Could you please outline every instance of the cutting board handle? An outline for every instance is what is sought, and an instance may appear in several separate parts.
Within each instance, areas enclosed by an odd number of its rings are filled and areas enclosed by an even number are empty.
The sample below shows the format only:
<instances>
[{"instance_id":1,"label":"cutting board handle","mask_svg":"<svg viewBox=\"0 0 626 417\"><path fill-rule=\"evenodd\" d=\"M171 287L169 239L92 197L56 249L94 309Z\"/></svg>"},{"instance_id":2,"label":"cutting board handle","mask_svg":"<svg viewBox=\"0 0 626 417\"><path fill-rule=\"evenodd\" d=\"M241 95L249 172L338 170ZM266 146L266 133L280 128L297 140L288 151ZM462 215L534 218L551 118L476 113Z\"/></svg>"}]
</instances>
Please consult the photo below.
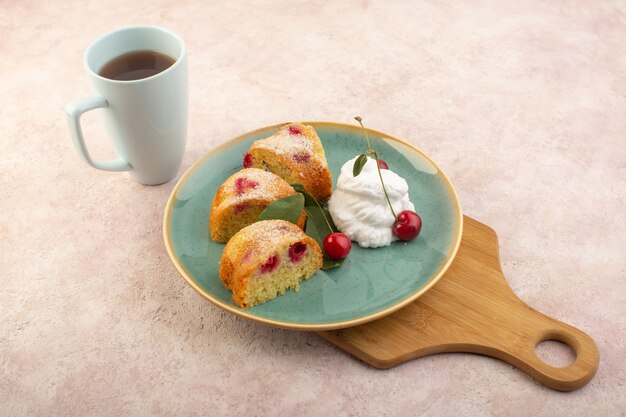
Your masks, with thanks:
<instances>
[{"instance_id":1,"label":"cutting board handle","mask_svg":"<svg viewBox=\"0 0 626 417\"><path fill-rule=\"evenodd\" d=\"M536 311L519 300L516 310L530 325L520 331L519 327L510 331L511 337L504 341L502 346L491 346L500 351L492 355L506 361L519 368L543 383L557 390L568 391L582 387L591 379L597 370L599 359L599 353L595 343L587 334L575 328ZM564 343L572 349L575 355L575 360L570 364L564 367L555 367L543 361L536 353L536 346L545 341L556 341Z\"/></svg>"},{"instance_id":2,"label":"cutting board handle","mask_svg":"<svg viewBox=\"0 0 626 417\"><path fill-rule=\"evenodd\" d=\"M479 251L470 254L475 259L479 259L485 264L491 264L490 272L480 269L472 273L483 275L475 281L478 293L473 298L474 303L473 308L483 309L482 334L477 338L483 344L483 348L496 350L491 352L477 351L503 360L519 368L551 388L563 391L570 391L582 387L594 376L599 364L599 353L595 342L583 331L539 312L529 306L516 295L510 287L502 271L497 234L493 229L465 216L464 219L468 228L475 228L483 234L482 241L485 245ZM565 343L574 351L575 359L571 364L563 367L552 366L539 358L535 350L538 344L551 340ZM497 335L488 334L489 329ZM468 331L465 337L471 338ZM466 332L471 329L465 328Z\"/></svg>"},{"instance_id":3,"label":"cutting board handle","mask_svg":"<svg viewBox=\"0 0 626 417\"><path fill-rule=\"evenodd\" d=\"M558 390L569 391L583 387L594 375L599 365L599 352L593 340L584 332L534 310L517 297L508 284L501 269L497 236L493 229L464 215L462 241L453 263L439 282L413 303L384 318L355 327L318 333L323 337L375 367L388 368L408 360L432 354L450 352L470 352L491 356L508 362L550 387ZM536 355L537 344L548 340L556 340L570 345L576 356L574 362L564 367L550 366Z\"/></svg>"}]
</instances>

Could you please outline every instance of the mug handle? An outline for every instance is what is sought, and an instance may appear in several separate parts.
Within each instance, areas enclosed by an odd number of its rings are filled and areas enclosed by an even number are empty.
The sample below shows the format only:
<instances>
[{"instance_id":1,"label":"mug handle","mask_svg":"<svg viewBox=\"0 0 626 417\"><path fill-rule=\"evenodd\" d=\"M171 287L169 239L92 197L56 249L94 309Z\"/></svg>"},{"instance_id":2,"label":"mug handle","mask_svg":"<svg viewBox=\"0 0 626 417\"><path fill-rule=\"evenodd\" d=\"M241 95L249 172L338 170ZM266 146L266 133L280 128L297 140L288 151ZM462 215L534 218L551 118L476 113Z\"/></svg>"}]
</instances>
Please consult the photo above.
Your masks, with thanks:
<instances>
[{"instance_id":1,"label":"mug handle","mask_svg":"<svg viewBox=\"0 0 626 417\"><path fill-rule=\"evenodd\" d=\"M104 108L108 107L108 103L106 99L100 96L93 96L74 101L65 107L66 117L72 138L74 144L79 154L88 164L97 169L108 171L129 171L133 169L128 162L121 158L110 161L96 161L92 159L86 147L80 123L80 116L87 111L99 108Z\"/></svg>"}]
</instances>

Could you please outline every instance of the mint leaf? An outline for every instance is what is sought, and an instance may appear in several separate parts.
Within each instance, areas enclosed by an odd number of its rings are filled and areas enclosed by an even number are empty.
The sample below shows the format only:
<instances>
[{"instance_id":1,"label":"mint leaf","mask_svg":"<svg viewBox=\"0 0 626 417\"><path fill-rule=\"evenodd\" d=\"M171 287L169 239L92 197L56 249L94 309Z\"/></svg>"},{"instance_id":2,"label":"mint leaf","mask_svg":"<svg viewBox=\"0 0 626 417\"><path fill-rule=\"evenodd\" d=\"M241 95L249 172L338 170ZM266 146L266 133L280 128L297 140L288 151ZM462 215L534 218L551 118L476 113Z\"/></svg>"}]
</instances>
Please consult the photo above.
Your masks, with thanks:
<instances>
[{"instance_id":1,"label":"mint leaf","mask_svg":"<svg viewBox=\"0 0 626 417\"><path fill-rule=\"evenodd\" d=\"M365 154L361 154L355 161L353 168L353 176L355 177L359 175L367 161L367 157Z\"/></svg>"},{"instance_id":2,"label":"mint leaf","mask_svg":"<svg viewBox=\"0 0 626 417\"><path fill-rule=\"evenodd\" d=\"M271 220L276 219L289 221L290 222L296 224L300 216L304 206L304 197L298 193L297 194L288 196L271 202L260 214L258 220Z\"/></svg>"}]
</instances>

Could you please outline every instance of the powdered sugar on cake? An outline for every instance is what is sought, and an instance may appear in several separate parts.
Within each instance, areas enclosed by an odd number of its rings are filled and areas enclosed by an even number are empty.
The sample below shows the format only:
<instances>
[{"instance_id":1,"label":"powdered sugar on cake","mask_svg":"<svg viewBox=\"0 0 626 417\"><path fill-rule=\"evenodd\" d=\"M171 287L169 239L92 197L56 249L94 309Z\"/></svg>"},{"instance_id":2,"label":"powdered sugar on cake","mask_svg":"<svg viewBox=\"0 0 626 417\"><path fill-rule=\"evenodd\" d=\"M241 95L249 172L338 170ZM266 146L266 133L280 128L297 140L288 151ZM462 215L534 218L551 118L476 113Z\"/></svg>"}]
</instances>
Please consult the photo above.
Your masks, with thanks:
<instances>
[{"instance_id":1,"label":"powdered sugar on cake","mask_svg":"<svg viewBox=\"0 0 626 417\"><path fill-rule=\"evenodd\" d=\"M256 249L251 253L245 253L243 257L250 259L251 255L256 256L264 256L282 243L280 242L291 242L299 240L301 236L301 231L297 233L281 224L284 221L265 221L255 223L255 228L244 228L240 233L242 241L254 242Z\"/></svg>"},{"instance_id":2,"label":"powdered sugar on cake","mask_svg":"<svg viewBox=\"0 0 626 417\"><path fill-rule=\"evenodd\" d=\"M302 134L291 134L288 129L281 129L277 134L256 143L257 147L261 149L266 149L276 153L276 154L283 155L293 158L298 162L308 162L311 157L318 157L315 153L311 142L307 137Z\"/></svg>"},{"instance_id":3,"label":"powdered sugar on cake","mask_svg":"<svg viewBox=\"0 0 626 417\"><path fill-rule=\"evenodd\" d=\"M243 167L255 167L273 172L291 184L300 183L308 193L320 200L327 199L331 195L332 178L327 163L323 147L320 139L312 126L296 123L289 123L281 127L272 135L264 139L255 140L243 157Z\"/></svg>"},{"instance_id":4,"label":"powdered sugar on cake","mask_svg":"<svg viewBox=\"0 0 626 417\"><path fill-rule=\"evenodd\" d=\"M256 199L265 199L271 197L272 191L281 185L282 180L273 174L256 168L249 168L239 172L237 177L233 182L233 198L226 201L230 204L239 204L247 200Z\"/></svg>"}]
</instances>

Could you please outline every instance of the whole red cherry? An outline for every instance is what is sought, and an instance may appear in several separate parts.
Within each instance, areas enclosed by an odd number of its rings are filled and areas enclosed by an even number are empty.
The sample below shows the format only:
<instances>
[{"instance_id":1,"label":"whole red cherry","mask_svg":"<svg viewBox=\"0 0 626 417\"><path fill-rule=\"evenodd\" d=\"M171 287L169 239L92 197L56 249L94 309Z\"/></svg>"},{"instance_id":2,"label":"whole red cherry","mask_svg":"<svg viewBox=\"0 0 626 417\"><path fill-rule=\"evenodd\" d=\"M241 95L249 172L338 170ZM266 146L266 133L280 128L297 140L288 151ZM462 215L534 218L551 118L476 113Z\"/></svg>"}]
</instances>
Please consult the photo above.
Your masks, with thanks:
<instances>
[{"instance_id":1,"label":"whole red cherry","mask_svg":"<svg viewBox=\"0 0 626 417\"><path fill-rule=\"evenodd\" d=\"M329 257L334 260L345 259L343 258L347 257L351 249L351 242L347 235L343 233L334 232L328 235L324 239L323 244L324 250Z\"/></svg>"},{"instance_id":2,"label":"whole red cherry","mask_svg":"<svg viewBox=\"0 0 626 417\"><path fill-rule=\"evenodd\" d=\"M406 210L399 213L396 220L392 226L392 230L393 234L403 241L409 241L415 239L420 233L422 226L422 221L420 217L416 212L410 210Z\"/></svg>"},{"instance_id":3,"label":"whole red cherry","mask_svg":"<svg viewBox=\"0 0 626 417\"><path fill-rule=\"evenodd\" d=\"M378 167L381 169L389 169L389 167L387 163L382 159L379 158L378 161Z\"/></svg>"}]
</instances>

